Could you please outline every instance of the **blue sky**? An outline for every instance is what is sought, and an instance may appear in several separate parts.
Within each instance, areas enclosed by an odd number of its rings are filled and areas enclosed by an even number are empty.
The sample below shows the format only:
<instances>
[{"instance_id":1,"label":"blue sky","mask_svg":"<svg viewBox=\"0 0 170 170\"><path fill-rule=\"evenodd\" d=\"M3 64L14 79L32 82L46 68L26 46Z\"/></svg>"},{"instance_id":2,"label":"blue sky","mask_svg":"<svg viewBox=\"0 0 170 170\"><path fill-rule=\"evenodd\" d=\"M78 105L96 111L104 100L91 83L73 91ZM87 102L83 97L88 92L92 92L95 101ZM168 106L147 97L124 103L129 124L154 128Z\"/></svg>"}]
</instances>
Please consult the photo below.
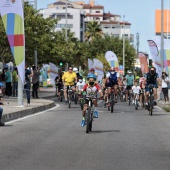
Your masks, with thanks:
<instances>
[{"instance_id":1,"label":"blue sky","mask_svg":"<svg viewBox=\"0 0 170 170\"><path fill-rule=\"evenodd\" d=\"M161 8L161 0L96 0L96 4L103 5L105 8L105 12L106 12L110 11L111 13L121 15L121 16L125 15L125 20L131 23L131 33L135 35L136 38L136 33L138 32L140 36L140 42L139 51L145 52L149 53L149 49L147 44L147 40L152 38L154 36L155 32L155 10ZM55 2L57 0L37 0L38 2L38 9L41 8L46 8L47 4ZM169 0L166 0L164 5L166 10L170 8L168 4ZM85 0L86 4L89 0Z\"/></svg>"}]
</instances>

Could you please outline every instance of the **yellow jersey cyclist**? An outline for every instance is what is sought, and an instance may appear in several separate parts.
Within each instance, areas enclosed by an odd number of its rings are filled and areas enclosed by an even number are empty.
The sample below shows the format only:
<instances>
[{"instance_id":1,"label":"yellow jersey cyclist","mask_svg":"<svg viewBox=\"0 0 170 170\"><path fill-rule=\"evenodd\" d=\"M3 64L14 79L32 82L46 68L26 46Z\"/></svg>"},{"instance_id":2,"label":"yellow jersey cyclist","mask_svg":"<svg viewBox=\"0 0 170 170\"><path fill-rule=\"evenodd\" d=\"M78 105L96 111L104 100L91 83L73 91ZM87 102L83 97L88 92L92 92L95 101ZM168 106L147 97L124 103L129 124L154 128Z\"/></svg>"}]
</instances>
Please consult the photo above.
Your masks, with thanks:
<instances>
[{"instance_id":1,"label":"yellow jersey cyclist","mask_svg":"<svg viewBox=\"0 0 170 170\"><path fill-rule=\"evenodd\" d=\"M98 118L97 104L97 100L95 99L97 96L97 92L101 93L100 94L101 99L103 96L102 90L101 90L99 85L96 82L96 75L95 75L91 73L91 75L90 73L87 77L88 83L83 87L83 91L86 92L86 96L87 98L90 97L95 98L93 99L94 109L95 109L94 112L94 117L97 118ZM87 109L87 106L89 101L87 100L85 105L84 106L82 113L83 118L82 121L81 126L83 127L85 124L85 113Z\"/></svg>"},{"instance_id":2,"label":"yellow jersey cyclist","mask_svg":"<svg viewBox=\"0 0 170 170\"><path fill-rule=\"evenodd\" d=\"M64 73L64 75L62 77L62 81L64 85L64 92L65 104L69 103L68 102L67 89L70 85L72 90L74 93L76 90L75 86L74 86L76 82L77 84L77 77L75 72L73 72L73 68L74 67L70 66L68 67L68 71Z\"/></svg>"}]
</instances>

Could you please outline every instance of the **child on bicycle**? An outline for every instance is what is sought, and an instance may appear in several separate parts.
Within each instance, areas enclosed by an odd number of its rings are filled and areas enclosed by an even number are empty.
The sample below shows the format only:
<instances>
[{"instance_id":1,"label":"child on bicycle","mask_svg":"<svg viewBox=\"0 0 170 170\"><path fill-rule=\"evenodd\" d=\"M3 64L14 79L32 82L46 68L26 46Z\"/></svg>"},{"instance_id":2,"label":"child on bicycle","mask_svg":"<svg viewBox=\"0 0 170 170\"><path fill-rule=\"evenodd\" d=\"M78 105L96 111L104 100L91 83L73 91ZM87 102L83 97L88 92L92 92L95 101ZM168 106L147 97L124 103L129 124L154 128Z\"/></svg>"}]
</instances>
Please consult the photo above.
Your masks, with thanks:
<instances>
[{"instance_id":1,"label":"child on bicycle","mask_svg":"<svg viewBox=\"0 0 170 170\"><path fill-rule=\"evenodd\" d=\"M136 96L139 101L140 88L141 89L139 85L138 86L138 82L139 81L135 80L134 85L132 88L133 95L133 99L132 104L136 103L135 102L135 101Z\"/></svg>"},{"instance_id":2,"label":"child on bicycle","mask_svg":"<svg viewBox=\"0 0 170 170\"><path fill-rule=\"evenodd\" d=\"M97 92L101 93L100 94L101 99L103 96L102 90L101 90L99 85L96 82L96 75L95 75L91 73L91 75L90 73L87 77L88 83L83 87L83 91L86 92L86 97L89 98L87 97L92 97L93 99L93 104L95 108L94 113L94 117L97 118L98 118L98 112L96 108L97 106L97 100L94 98L97 98ZM81 122L82 128L85 124L85 112L86 112L89 100L86 100L86 105L85 103L82 113L83 118L82 120L82 124Z\"/></svg>"},{"instance_id":3,"label":"child on bicycle","mask_svg":"<svg viewBox=\"0 0 170 170\"><path fill-rule=\"evenodd\" d=\"M83 90L84 85L85 87L85 81L84 83L83 78L84 77L80 76L78 78L78 83L76 85L76 91L78 92L79 96Z\"/></svg>"}]
</instances>

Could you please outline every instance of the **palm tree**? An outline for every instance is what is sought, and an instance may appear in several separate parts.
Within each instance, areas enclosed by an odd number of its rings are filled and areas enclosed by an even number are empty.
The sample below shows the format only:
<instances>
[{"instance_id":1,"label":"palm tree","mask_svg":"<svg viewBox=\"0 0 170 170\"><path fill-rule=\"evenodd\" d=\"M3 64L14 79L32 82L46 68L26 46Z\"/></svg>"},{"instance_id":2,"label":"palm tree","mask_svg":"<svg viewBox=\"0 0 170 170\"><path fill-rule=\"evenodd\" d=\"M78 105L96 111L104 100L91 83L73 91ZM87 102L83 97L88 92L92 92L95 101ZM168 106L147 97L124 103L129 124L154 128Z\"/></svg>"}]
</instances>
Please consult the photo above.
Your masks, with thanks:
<instances>
[{"instance_id":1,"label":"palm tree","mask_svg":"<svg viewBox=\"0 0 170 170\"><path fill-rule=\"evenodd\" d=\"M100 26L97 21L92 21L88 23L87 26L85 34L85 39L88 41L92 40L98 36L101 36L102 34L102 30Z\"/></svg>"}]
</instances>

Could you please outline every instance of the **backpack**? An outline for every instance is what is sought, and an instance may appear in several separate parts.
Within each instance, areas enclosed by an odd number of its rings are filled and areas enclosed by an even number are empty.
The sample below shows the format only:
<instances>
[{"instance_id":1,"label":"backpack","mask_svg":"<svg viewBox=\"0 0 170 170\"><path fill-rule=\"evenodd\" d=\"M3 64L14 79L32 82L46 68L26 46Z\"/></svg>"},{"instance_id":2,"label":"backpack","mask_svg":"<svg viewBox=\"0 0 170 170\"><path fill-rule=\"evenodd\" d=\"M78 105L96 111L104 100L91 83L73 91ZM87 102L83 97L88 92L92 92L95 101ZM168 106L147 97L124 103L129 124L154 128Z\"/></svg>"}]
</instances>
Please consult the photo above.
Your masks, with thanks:
<instances>
[{"instance_id":1,"label":"backpack","mask_svg":"<svg viewBox=\"0 0 170 170\"><path fill-rule=\"evenodd\" d=\"M112 75L110 71L109 83L110 81L111 85L113 83L117 83L117 72L116 72L113 74Z\"/></svg>"}]
</instances>

